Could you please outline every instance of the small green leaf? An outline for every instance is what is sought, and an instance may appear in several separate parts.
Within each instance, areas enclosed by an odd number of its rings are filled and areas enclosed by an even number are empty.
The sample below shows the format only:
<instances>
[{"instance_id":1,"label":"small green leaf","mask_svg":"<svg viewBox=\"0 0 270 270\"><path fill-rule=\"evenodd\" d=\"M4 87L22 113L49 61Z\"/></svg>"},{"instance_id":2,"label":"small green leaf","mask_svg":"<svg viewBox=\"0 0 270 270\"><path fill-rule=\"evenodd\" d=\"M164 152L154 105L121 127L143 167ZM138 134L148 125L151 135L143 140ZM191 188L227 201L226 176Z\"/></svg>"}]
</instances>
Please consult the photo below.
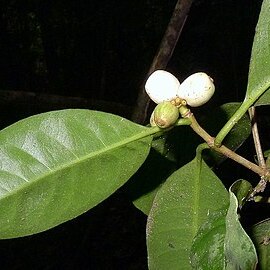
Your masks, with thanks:
<instances>
[{"instance_id":1,"label":"small green leaf","mask_svg":"<svg viewBox=\"0 0 270 270\"><path fill-rule=\"evenodd\" d=\"M156 132L155 128L148 128L140 126L120 117L110 114L86 110L64 110L41 114L22 120L6 128L0 132L0 238L12 238L37 233L48 229L77 216L93 207L109 196L122 185L134 174L144 161L148 154L152 138L151 133Z\"/></svg>"},{"instance_id":2,"label":"small green leaf","mask_svg":"<svg viewBox=\"0 0 270 270\"><path fill-rule=\"evenodd\" d=\"M149 264L149 269L191 269L190 261L189 257L193 239L202 223L207 220L208 215L228 204L228 194L222 183L201 158L197 157L180 169L172 174L162 186L157 193L152 208L148 217L147 228L147 241Z\"/></svg>"},{"instance_id":3,"label":"small green leaf","mask_svg":"<svg viewBox=\"0 0 270 270\"><path fill-rule=\"evenodd\" d=\"M249 74L247 91L246 95L246 99L250 99L255 101L265 90L267 90L259 99L255 104L257 106L262 105L266 105L270 104L270 93L269 89L270 85L270 47L269 48L270 40L270 0L264 0L262 4L261 10L259 18L256 29L251 56Z\"/></svg>"},{"instance_id":4,"label":"small green leaf","mask_svg":"<svg viewBox=\"0 0 270 270\"><path fill-rule=\"evenodd\" d=\"M241 189L239 191L237 188L238 184L240 188L242 187L236 181L231 187L229 191L230 197L230 205L227 213L226 220L226 232L224 245L226 262L226 270L236 269L251 270L256 268L257 261L257 257L255 248L251 240L247 234L242 227L239 221L237 210L238 210L238 199L234 192L238 193L242 193Z\"/></svg>"},{"instance_id":5,"label":"small green leaf","mask_svg":"<svg viewBox=\"0 0 270 270\"><path fill-rule=\"evenodd\" d=\"M227 206L226 208L216 211L209 215L206 222L201 226L197 234L194 239L190 254L192 266L194 269L209 270L220 270L224 269L225 265L224 247L224 243L226 228L225 218L227 213Z\"/></svg>"},{"instance_id":6,"label":"small green leaf","mask_svg":"<svg viewBox=\"0 0 270 270\"><path fill-rule=\"evenodd\" d=\"M251 192L253 191L253 188L250 182L249 182L245 180L241 179L234 182L235 183L231 186L231 190L237 198L238 203L238 207L241 208L243 206Z\"/></svg>"},{"instance_id":7,"label":"small green leaf","mask_svg":"<svg viewBox=\"0 0 270 270\"><path fill-rule=\"evenodd\" d=\"M259 266L261 270L266 270L270 269L270 219L267 219L253 226L252 233L252 239L254 242L258 254L259 260Z\"/></svg>"}]
</instances>

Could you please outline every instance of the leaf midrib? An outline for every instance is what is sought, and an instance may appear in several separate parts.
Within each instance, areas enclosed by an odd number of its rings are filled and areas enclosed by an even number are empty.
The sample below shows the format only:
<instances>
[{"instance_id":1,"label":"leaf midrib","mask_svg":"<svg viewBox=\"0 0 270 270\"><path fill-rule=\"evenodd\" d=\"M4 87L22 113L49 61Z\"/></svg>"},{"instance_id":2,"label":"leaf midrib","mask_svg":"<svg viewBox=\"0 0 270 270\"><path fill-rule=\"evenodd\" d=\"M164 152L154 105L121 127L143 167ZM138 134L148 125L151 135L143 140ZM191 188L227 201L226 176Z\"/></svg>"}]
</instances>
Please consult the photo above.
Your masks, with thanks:
<instances>
[{"instance_id":1,"label":"leaf midrib","mask_svg":"<svg viewBox=\"0 0 270 270\"><path fill-rule=\"evenodd\" d=\"M195 157L195 160L194 160L196 168L196 175L195 179L194 198L194 202L193 213L195 212L193 220L193 225L192 236L193 238L196 234L198 230L199 216L199 209L200 191L199 192L200 188L199 182L200 182L201 171L202 161L200 156L199 156L197 161L197 157ZM200 165L198 169L198 164Z\"/></svg>"},{"instance_id":2,"label":"leaf midrib","mask_svg":"<svg viewBox=\"0 0 270 270\"><path fill-rule=\"evenodd\" d=\"M145 130L141 132L130 137L128 137L119 142L114 143L109 146L88 154L79 158L75 158L69 162L65 163L64 164L57 167L52 170L47 170L46 173L42 174L38 177L21 185L18 185L18 188L13 189L11 192L7 192L4 196L0 197L0 200L11 196L19 191L24 189L32 185L40 180L67 168L73 166L78 163L84 162L86 160L91 159L98 156L111 150L114 150L123 146L125 146L130 143L143 139L156 133L161 131L158 127L151 127L149 128L141 126L143 128L145 128Z\"/></svg>"}]
</instances>

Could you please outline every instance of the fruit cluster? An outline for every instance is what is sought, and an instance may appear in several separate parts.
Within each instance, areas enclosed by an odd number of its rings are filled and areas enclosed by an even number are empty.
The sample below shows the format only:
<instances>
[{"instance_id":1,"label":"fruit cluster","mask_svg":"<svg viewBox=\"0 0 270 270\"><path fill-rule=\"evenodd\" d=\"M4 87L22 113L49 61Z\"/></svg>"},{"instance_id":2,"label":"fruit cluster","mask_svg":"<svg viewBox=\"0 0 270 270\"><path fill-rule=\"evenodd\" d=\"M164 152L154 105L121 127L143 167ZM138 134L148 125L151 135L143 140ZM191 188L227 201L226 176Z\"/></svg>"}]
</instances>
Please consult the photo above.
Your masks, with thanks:
<instances>
[{"instance_id":1,"label":"fruit cluster","mask_svg":"<svg viewBox=\"0 0 270 270\"><path fill-rule=\"evenodd\" d=\"M145 89L151 100L158 104L153 113L150 121L151 125L156 125L162 128L166 128L172 126L176 122L179 117L178 107L184 105L188 105L192 107L197 107L206 103L214 95L215 87L212 78L203 72L194 73L186 79L180 84L179 80L172 74L164 70L157 70L150 75L145 85Z\"/></svg>"}]
</instances>

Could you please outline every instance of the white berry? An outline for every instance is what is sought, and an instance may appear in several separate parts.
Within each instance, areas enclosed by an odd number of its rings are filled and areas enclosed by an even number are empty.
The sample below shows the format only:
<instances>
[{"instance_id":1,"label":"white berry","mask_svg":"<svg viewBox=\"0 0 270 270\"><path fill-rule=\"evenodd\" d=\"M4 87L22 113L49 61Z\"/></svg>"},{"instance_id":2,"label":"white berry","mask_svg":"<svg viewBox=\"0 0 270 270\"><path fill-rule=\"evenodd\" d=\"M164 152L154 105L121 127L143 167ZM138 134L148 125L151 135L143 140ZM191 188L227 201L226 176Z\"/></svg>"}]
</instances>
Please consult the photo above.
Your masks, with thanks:
<instances>
[{"instance_id":1,"label":"white berry","mask_svg":"<svg viewBox=\"0 0 270 270\"><path fill-rule=\"evenodd\" d=\"M182 99L186 100L187 104L192 107L197 107L202 105L206 103L213 96L215 89L214 82L213 84L213 79L207 75L208 74L202 72L198 72L198 73L193 74L186 79L184 81L180 86L178 90L178 96Z\"/></svg>"},{"instance_id":2,"label":"white berry","mask_svg":"<svg viewBox=\"0 0 270 270\"><path fill-rule=\"evenodd\" d=\"M177 96L178 90L180 86L180 83L176 77L170 73L166 71L162 70L157 70L151 74L147 80L145 85L145 89L150 98L156 103L158 104L164 101L169 101L173 100L178 97Z\"/></svg>"}]
</instances>

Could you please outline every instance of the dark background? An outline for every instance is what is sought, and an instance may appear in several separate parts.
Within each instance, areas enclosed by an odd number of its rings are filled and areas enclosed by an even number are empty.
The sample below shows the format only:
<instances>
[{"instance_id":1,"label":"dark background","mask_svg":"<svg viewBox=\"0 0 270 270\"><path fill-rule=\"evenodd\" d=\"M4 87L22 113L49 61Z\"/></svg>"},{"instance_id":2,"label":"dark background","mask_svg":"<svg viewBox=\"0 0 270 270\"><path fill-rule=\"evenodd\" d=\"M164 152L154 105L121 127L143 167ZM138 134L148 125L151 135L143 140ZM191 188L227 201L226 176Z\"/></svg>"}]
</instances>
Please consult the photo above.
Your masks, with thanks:
<instances>
[{"instance_id":1,"label":"dark background","mask_svg":"<svg viewBox=\"0 0 270 270\"><path fill-rule=\"evenodd\" d=\"M76 107L102 110L115 113L130 119L138 93L157 50L177 1L159 0L115 1L79 0L75 1L15 0L1 0L0 35L0 123L3 127L27 116L50 110ZM138 210L134 208L123 191L120 190L105 202L78 218L41 234L19 239L0 241L0 269L147 269L147 259L145 243L145 231L146 217ZM205 71L215 79L216 91L212 102L202 110L209 110L209 106L217 106L230 101L241 101L244 97L247 81L249 59L256 25L262 0L196 0L193 4L187 20L167 69L177 76L180 81L196 71Z\"/></svg>"}]
</instances>

